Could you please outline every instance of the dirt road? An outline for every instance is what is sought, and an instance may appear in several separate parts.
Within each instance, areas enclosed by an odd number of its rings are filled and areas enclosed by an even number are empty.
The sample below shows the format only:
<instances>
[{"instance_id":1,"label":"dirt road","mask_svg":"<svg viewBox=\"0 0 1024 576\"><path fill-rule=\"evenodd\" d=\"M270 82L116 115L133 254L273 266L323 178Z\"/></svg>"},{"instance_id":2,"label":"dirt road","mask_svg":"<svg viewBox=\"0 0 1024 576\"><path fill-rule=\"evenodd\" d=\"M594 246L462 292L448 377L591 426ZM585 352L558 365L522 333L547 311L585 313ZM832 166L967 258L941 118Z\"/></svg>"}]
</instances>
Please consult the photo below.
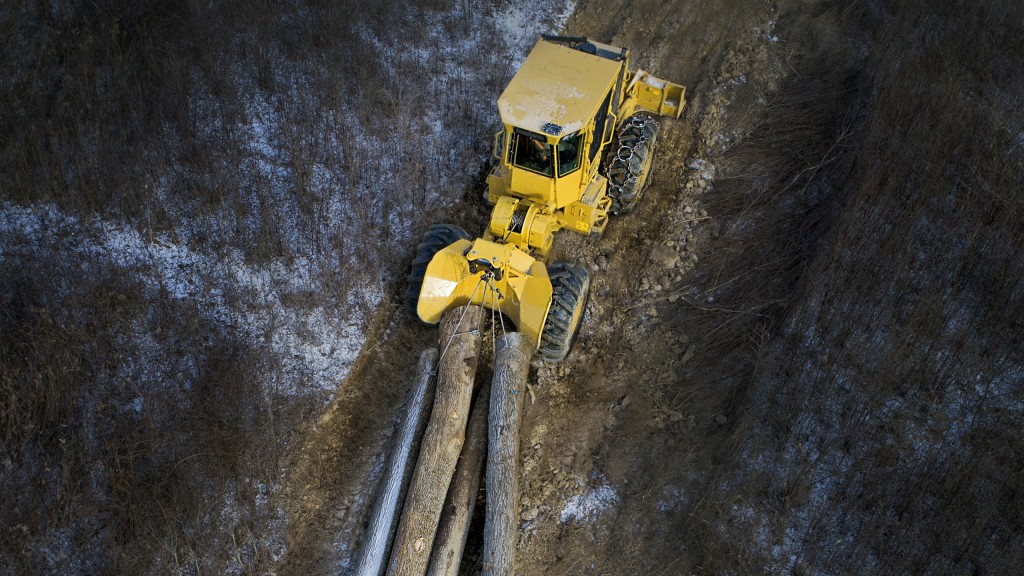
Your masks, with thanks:
<instances>
[{"instance_id":1,"label":"dirt road","mask_svg":"<svg viewBox=\"0 0 1024 576\"><path fill-rule=\"evenodd\" d=\"M523 457L520 574L687 574L694 563L681 536L683 503L700 496L685 493L686 477L699 472L698 459L721 433L727 399L713 391L688 388L686 366L701 345L701 335L688 332L683 300L690 294L685 275L697 264L708 239L716 236L715 224L701 206L701 197L713 189L715 156L754 124L758 107L773 90L781 72L774 6L765 2L653 1L626 2L600 0L580 2L565 31L633 48L640 67L687 86L689 101L682 120L662 122L651 187L635 213L613 219L602 239L560 234L552 259L572 259L596 270L592 296L575 350L560 367L534 363L522 434ZM287 555L280 561L280 574L344 574L357 545L400 405L409 388L416 355L436 338L436 330L417 324L397 305L398 289L380 309L366 351L330 406L293 448L285 492L289 516ZM482 229L487 215L472 192L452 218L470 230ZM479 551L471 537L468 566Z\"/></svg>"}]
</instances>

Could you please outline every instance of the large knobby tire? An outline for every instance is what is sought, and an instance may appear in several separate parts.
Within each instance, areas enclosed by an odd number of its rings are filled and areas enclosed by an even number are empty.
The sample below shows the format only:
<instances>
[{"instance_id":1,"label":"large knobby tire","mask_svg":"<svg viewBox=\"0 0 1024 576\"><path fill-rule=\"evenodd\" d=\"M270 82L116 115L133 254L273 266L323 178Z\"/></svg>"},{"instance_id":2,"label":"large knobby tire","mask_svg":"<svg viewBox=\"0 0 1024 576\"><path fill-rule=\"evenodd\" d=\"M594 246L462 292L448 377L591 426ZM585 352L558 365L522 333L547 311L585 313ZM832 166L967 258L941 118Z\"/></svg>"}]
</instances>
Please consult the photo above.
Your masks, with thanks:
<instances>
[{"instance_id":1,"label":"large knobby tire","mask_svg":"<svg viewBox=\"0 0 1024 576\"><path fill-rule=\"evenodd\" d=\"M406 306L415 316L420 293L428 264L439 251L459 240L470 239L470 235L458 226L446 224L438 224L432 226L424 235L411 266L406 296Z\"/></svg>"},{"instance_id":2,"label":"large knobby tire","mask_svg":"<svg viewBox=\"0 0 1024 576\"><path fill-rule=\"evenodd\" d=\"M547 269L552 286L552 302L541 335L538 355L547 362L557 363L563 360L569 352L578 333L589 294L590 274L586 268L567 262L555 262Z\"/></svg>"},{"instance_id":3,"label":"large knobby tire","mask_svg":"<svg viewBox=\"0 0 1024 576\"><path fill-rule=\"evenodd\" d=\"M624 214L633 210L640 200L649 182L649 174L653 163L651 159L659 128L658 123L651 117L645 114L636 114L626 119L619 128L616 139L610 145L604 161L604 174L608 179L607 193L613 202L609 211L613 214Z\"/></svg>"}]
</instances>

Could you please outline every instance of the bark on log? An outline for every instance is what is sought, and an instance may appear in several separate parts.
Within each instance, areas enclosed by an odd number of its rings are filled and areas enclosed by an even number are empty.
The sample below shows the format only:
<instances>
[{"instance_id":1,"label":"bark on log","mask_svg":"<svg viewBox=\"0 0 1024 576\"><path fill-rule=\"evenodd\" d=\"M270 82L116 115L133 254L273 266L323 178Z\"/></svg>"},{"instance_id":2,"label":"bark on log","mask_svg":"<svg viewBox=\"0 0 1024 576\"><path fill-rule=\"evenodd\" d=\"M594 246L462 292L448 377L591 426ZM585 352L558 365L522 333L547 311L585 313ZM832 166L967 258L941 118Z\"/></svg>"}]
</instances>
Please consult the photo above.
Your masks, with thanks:
<instances>
[{"instance_id":1,"label":"bark on log","mask_svg":"<svg viewBox=\"0 0 1024 576\"><path fill-rule=\"evenodd\" d=\"M442 352L437 371L438 377L435 403L421 447L418 460L397 532L387 574L391 576L423 576L426 570L444 502L454 473L464 440L481 340L481 326L483 317L480 306L470 306L453 309L445 313L441 320L440 345Z\"/></svg>"},{"instance_id":2,"label":"bark on log","mask_svg":"<svg viewBox=\"0 0 1024 576\"><path fill-rule=\"evenodd\" d=\"M489 407L489 385L482 385L473 406L466 436L466 440L444 508L431 556L429 568L427 572L428 576L458 576L460 564L474 511L482 474L487 442L487 422Z\"/></svg>"},{"instance_id":3,"label":"bark on log","mask_svg":"<svg viewBox=\"0 0 1024 576\"><path fill-rule=\"evenodd\" d=\"M406 411L395 436L396 441L389 459L380 496L375 503L354 576L379 576L383 571L388 558L389 549L398 521L398 512L415 465L414 457L426 425L434 395L434 371L438 357L438 349L431 348L423 351L418 362L415 384Z\"/></svg>"},{"instance_id":4,"label":"bark on log","mask_svg":"<svg viewBox=\"0 0 1024 576\"><path fill-rule=\"evenodd\" d=\"M482 576L512 576L515 566L515 552L518 539L519 503L519 438L523 400L533 346L521 333L509 333L499 340L495 361L491 392L486 479L486 511Z\"/></svg>"}]
</instances>

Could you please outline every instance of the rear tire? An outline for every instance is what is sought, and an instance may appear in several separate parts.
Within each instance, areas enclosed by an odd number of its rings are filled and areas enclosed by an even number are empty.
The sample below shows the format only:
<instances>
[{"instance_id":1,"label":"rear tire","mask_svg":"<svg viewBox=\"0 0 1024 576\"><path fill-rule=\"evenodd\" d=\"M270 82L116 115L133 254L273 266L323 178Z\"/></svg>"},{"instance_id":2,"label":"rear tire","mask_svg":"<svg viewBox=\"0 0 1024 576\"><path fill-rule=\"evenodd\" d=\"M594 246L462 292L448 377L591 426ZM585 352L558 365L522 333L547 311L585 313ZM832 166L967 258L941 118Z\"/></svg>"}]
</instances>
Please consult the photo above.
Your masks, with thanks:
<instances>
[{"instance_id":1,"label":"rear tire","mask_svg":"<svg viewBox=\"0 0 1024 576\"><path fill-rule=\"evenodd\" d=\"M608 196L612 199L611 214L624 214L633 210L640 200L649 182L649 175L653 163L651 159L659 127L658 123L650 116L643 114L636 114L626 119L620 127L616 139L609 148L605 161L604 174L608 179Z\"/></svg>"},{"instance_id":2,"label":"rear tire","mask_svg":"<svg viewBox=\"0 0 1024 576\"><path fill-rule=\"evenodd\" d=\"M541 335L538 354L545 362L556 363L561 362L570 351L578 333L589 295L590 277L589 271L585 268L569 262L555 262L547 269L552 286L552 302Z\"/></svg>"},{"instance_id":3,"label":"rear tire","mask_svg":"<svg viewBox=\"0 0 1024 576\"><path fill-rule=\"evenodd\" d=\"M432 226L424 235L422 240L418 246L416 255L411 265L406 296L406 308L416 316L419 297L428 264L439 251L459 240L470 239L470 235L458 226L444 224L437 224Z\"/></svg>"}]
</instances>

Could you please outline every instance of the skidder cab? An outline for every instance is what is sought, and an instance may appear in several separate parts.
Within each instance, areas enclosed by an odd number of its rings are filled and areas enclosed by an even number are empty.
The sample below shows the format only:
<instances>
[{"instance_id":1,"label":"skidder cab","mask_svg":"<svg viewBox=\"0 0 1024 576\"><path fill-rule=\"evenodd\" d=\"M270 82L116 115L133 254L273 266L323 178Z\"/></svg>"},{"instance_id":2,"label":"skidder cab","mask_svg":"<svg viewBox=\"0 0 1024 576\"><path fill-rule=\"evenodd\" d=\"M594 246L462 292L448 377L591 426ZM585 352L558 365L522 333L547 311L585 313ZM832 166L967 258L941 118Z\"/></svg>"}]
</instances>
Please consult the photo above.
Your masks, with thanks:
<instances>
[{"instance_id":1,"label":"skidder cab","mask_svg":"<svg viewBox=\"0 0 1024 576\"><path fill-rule=\"evenodd\" d=\"M589 291L590 276L586 268L565 261L545 265L556 231L565 228L584 234L601 234L607 225L609 214L625 213L634 208L646 187L658 128L654 114L677 118L683 109L685 88L638 71L630 72L630 51L579 37L542 36L497 102L503 127L494 137L495 166L488 176L485 200L494 207L485 237L474 240L458 226L434 225L420 243L409 279L408 304L424 322L437 323L445 310L472 303L505 314L536 346L542 358L556 363L565 357L578 330Z\"/></svg>"}]
</instances>

